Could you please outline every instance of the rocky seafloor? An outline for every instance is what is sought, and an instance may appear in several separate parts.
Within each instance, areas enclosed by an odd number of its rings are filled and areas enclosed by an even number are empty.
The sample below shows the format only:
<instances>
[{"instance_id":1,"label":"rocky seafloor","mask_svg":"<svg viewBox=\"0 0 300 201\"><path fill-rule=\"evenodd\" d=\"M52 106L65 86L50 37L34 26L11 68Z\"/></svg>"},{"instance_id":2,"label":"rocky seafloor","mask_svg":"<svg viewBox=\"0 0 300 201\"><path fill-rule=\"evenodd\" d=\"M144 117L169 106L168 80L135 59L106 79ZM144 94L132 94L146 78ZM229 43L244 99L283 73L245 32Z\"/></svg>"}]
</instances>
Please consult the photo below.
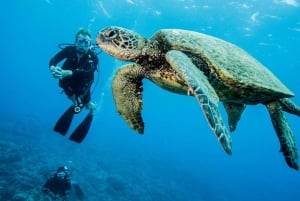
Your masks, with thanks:
<instances>
[{"instance_id":1,"label":"rocky seafloor","mask_svg":"<svg viewBox=\"0 0 300 201\"><path fill-rule=\"evenodd\" d=\"M141 155L133 150L128 150L129 153L125 153L127 148L120 144L113 146L99 146L97 143L88 145L80 145L72 143L65 138L60 137L51 130L51 123L45 123L38 117L28 116L15 119L11 117L2 118L0 125L0 201L45 201L54 200L42 192L42 187L45 182L56 170L58 166L66 165L70 168L72 175L72 181L79 185L84 195L80 197L73 195L69 195L68 201L84 200L93 201L159 201L208 200L209 192L205 190L207 186L198 181L191 181L192 177L183 176L180 169L176 169L176 165L169 164L168 160L160 160L155 155L151 157L146 157ZM198 189L203 189L200 195Z\"/></svg>"}]
</instances>

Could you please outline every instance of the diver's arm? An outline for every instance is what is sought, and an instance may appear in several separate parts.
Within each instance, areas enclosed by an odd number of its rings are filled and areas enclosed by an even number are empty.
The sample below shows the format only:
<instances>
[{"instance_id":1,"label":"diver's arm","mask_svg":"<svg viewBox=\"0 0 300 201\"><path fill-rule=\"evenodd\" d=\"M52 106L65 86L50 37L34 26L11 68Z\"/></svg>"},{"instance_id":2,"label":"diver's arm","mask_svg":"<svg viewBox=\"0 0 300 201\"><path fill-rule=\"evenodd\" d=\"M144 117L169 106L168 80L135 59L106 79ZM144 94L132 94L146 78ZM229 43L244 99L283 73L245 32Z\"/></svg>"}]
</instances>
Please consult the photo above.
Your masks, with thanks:
<instances>
[{"instance_id":1,"label":"diver's arm","mask_svg":"<svg viewBox=\"0 0 300 201\"><path fill-rule=\"evenodd\" d=\"M60 51L50 59L49 63L49 67L54 66L55 66L63 60L67 58L69 54L70 55L72 51L72 46L69 46L65 48Z\"/></svg>"},{"instance_id":2,"label":"diver's arm","mask_svg":"<svg viewBox=\"0 0 300 201\"><path fill-rule=\"evenodd\" d=\"M71 50L70 47L66 47L59 52L53 57L50 59L49 64L50 72L54 78L62 79L63 78L68 76L72 76L73 72L70 70L64 70L60 68L62 67L57 66L58 63L67 58L67 56Z\"/></svg>"}]
</instances>

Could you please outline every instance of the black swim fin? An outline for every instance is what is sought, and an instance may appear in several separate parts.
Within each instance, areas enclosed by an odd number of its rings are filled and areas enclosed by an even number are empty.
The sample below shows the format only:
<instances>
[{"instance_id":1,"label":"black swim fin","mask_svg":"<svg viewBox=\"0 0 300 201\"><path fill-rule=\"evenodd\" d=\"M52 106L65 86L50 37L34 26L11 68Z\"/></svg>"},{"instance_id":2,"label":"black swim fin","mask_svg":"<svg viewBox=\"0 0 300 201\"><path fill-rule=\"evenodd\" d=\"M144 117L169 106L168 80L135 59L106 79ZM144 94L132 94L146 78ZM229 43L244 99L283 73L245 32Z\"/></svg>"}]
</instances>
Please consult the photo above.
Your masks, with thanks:
<instances>
[{"instance_id":1,"label":"black swim fin","mask_svg":"<svg viewBox=\"0 0 300 201\"><path fill-rule=\"evenodd\" d=\"M71 124L74 114L74 106L72 105L67 109L59 119L55 125L54 130L55 131L63 135L67 135L66 134Z\"/></svg>"},{"instance_id":2,"label":"black swim fin","mask_svg":"<svg viewBox=\"0 0 300 201\"><path fill-rule=\"evenodd\" d=\"M93 118L93 114L91 113L89 113L79 125L74 131L69 138L69 139L78 143L81 143L83 141L87 134L91 125Z\"/></svg>"}]
</instances>

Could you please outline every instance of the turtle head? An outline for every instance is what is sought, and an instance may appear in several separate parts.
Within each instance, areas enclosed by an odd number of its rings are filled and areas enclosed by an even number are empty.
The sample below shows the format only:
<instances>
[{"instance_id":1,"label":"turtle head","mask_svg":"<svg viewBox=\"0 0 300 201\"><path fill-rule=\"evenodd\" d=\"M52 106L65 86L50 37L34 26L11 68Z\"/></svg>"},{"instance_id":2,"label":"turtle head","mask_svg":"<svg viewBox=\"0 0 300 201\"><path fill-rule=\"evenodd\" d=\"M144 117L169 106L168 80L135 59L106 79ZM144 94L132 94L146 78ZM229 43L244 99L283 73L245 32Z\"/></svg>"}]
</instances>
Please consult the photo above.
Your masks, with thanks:
<instances>
[{"instance_id":1,"label":"turtle head","mask_svg":"<svg viewBox=\"0 0 300 201\"><path fill-rule=\"evenodd\" d=\"M104 29L98 32L96 39L96 44L104 51L114 57L121 60L128 61L133 61L142 54L142 51L147 41L146 39L137 33L133 31L119 27L113 26L105 28Z\"/></svg>"}]
</instances>

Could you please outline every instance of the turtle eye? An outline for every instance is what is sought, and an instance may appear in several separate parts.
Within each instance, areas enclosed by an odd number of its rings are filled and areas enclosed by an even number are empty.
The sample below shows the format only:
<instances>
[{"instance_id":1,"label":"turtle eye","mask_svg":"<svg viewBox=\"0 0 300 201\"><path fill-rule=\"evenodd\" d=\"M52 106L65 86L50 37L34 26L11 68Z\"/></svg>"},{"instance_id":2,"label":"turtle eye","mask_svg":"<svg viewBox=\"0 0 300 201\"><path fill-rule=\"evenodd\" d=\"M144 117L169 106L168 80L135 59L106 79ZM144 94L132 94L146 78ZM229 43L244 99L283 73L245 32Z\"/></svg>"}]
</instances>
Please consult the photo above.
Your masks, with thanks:
<instances>
[{"instance_id":1,"label":"turtle eye","mask_svg":"<svg viewBox=\"0 0 300 201\"><path fill-rule=\"evenodd\" d=\"M108 32L107 30L106 36L112 39L116 38L118 36L118 32L115 30L109 30Z\"/></svg>"}]
</instances>

